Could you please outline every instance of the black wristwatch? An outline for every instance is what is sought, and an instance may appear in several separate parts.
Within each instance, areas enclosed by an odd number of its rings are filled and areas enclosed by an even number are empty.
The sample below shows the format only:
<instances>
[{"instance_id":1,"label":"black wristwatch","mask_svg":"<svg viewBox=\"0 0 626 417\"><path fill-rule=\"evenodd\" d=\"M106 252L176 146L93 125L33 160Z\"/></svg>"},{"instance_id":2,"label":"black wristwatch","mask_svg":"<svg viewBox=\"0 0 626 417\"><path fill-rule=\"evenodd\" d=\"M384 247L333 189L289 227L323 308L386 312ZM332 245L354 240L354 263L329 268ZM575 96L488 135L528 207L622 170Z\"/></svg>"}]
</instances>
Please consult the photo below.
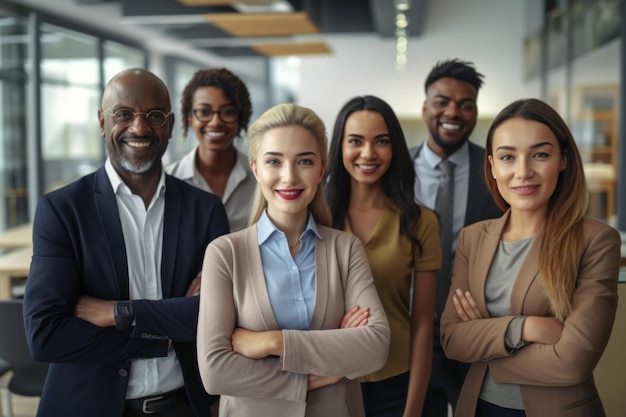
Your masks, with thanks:
<instances>
[{"instance_id":1,"label":"black wristwatch","mask_svg":"<svg viewBox=\"0 0 626 417\"><path fill-rule=\"evenodd\" d=\"M116 329L123 331L128 331L130 328L134 320L134 316L133 303L130 301L118 301L115 305L114 311L115 325Z\"/></svg>"}]
</instances>

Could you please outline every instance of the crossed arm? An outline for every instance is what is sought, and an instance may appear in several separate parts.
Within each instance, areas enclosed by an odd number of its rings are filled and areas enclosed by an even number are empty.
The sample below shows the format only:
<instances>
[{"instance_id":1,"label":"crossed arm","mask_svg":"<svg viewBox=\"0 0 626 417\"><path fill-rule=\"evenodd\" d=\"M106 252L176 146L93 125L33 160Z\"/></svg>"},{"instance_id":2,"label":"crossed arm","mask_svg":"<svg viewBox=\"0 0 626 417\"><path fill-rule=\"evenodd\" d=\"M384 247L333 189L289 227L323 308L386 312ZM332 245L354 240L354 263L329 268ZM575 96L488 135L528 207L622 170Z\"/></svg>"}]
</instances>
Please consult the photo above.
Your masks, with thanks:
<instances>
[{"instance_id":1,"label":"crossed arm","mask_svg":"<svg viewBox=\"0 0 626 417\"><path fill-rule=\"evenodd\" d=\"M257 332L241 328L236 328L232 336L231 342L234 352L251 359L262 359L269 356L282 356L284 352L283 349L284 345L283 334L282 330L263 331ZM342 319L340 326L341 329L358 327L366 325L369 317L369 307L355 306L348 310ZM337 383L342 377L328 376L323 376L308 374L308 391Z\"/></svg>"},{"instance_id":2,"label":"crossed arm","mask_svg":"<svg viewBox=\"0 0 626 417\"><path fill-rule=\"evenodd\" d=\"M557 343L560 339L564 326L563 322L554 317L534 316L526 316L522 327L521 340L527 343L534 343L553 344ZM457 288L453 297L454 306L458 319L464 322L467 321L483 319L484 318L475 301L472 295L469 291L464 292Z\"/></svg>"},{"instance_id":3,"label":"crossed arm","mask_svg":"<svg viewBox=\"0 0 626 417\"><path fill-rule=\"evenodd\" d=\"M99 327L111 327L115 326L115 322L114 309L116 300L105 300L86 295L82 295L77 299L74 316ZM200 287L200 279L201 273L199 273L192 281L184 297L189 297L199 295Z\"/></svg>"}]
</instances>

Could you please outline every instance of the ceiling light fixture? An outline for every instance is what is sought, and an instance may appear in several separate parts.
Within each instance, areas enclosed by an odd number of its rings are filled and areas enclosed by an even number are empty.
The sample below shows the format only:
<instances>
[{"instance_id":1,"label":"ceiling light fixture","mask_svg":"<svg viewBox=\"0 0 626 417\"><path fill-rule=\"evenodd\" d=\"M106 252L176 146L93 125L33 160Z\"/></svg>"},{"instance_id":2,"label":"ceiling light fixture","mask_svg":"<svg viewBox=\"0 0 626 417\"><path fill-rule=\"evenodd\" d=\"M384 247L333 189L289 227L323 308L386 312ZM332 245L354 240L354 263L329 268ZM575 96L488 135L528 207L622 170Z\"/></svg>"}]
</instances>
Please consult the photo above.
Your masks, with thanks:
<instances>
[{"instance_id":1,"label":"ceiling light fixture","mask_svg":"<svg viewBox=\"0 0 626 417\"><path fill-rule=\"evenodd\" d=\"M408 46L408 39L409 33L408 28L410 23L406 13L410 8L410 0L394 0L395 12L396 57L396 71L402 71L406 70Z\"/></svg>"}]
</instances>

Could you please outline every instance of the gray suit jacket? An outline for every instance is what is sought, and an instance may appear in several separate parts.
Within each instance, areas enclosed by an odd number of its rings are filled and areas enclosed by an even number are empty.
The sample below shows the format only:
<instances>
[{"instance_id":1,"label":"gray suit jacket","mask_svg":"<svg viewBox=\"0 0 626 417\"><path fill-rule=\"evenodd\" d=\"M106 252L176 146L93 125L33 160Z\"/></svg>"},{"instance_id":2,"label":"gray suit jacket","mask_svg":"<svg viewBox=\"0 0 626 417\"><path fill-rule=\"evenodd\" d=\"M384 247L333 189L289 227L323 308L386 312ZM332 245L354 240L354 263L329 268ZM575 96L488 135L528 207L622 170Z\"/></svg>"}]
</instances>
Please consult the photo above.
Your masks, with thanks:
<instances>
[{"instance_id":1,"label":"gray suit jacket","mask_svg":"<svg viewBox=\"0 0 626 417\"><path fill-rule=\"evenodd\" d=\"M459 237L452 285L441 321L441 342L447 357L472 364L460 396L455 417L473 417L487 367L497 383L519 383L527 417L601 417L605 415L592 375L609 339L616 312L621 239L617 231L601 222L588 218L584 219L582 252L571 312L566 319L560 341L553 345L532 343L513 353L507 351L504 342L506 331L511 320L519 315L553 316L538 275L539 238L535 240L516 278L511 297L512 316L491 318L487 310L484 291L486 279L509 215L509 211L501 218L478 223L463 229ZM455 289L471 292L485 319L462 322L457 318L452 298Z\"/></svg>"},{"instance_id":2,"label":"gray suit jacket","mask_svg":"<svg viewBox=\"0 0 626 417\"><path fill-rule=\"evenodd\" d=\"M358 378L381 368L387 360L390 329L386 317L375 288L368 261L361 243L354 235L318 225L322 239L316 239L315 248L316 272L316 295L311 331L283 330L285 355L257 360L247 358L232 351L231 336L236 327L256 331L279 330L267 291L258 242L256 224L243 230L216 239L208 246L204 261L211 268L203 268L198 335L199 368L205 388L208 392L221 395L219 417L238 416L271 417L278 416L337 417L364 416L363 403ZM337 329L346 310L355 305L368 306L370 310L369 320L366 326L348 329ZM307 392L308 374L346 377L336 384Z\"/></svg>"}]
</instances>

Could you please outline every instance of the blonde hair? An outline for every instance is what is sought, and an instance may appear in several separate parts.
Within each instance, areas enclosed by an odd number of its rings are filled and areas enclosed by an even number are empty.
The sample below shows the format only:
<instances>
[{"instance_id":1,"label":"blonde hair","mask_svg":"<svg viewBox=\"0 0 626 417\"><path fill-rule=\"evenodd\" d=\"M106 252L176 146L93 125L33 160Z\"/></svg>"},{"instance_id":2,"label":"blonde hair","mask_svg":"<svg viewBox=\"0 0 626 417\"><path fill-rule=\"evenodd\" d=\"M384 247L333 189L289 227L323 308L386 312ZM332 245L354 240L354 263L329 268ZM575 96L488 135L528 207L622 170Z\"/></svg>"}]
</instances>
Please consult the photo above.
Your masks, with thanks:
<instances>
[{"instance_id":1,"label":"blonde hair","mask_svg":"<svg viewBox=\"0 0 626 417\"><path fill-rule=\"evenodd\" d=\"M328 166L328 159L327 138L325 125L315 112L308 108L294 104L281 104L271 108L264 113L251 125L248 133L250 142L249 149L249 161L255 164L264 135L269 131L276 128L294 126L299 126L310 132L317 142L320 153L320 159L324 168ZM315 196L309 205L309 209L316 223L326 226L331 226L330 210L325 197L323 181L320 181ZM257 183L249 221L250 225L256 223L267 206L267 201Z\"/></svg>"},{"instance_id":2,"label":"blonde hair","mask_svg":"<svg viewBox=\"0 0 626 417\"><path fill-rule=\"evenodd\" d=\"M557 318L564 320L570 312L582 253L582 222L588 207L589 195L581 157L573 137L566 123L554 109L542 101L535 99L523 99L511 103L496 116L489 130L485 149L488 156L492 155L493 137L495 130L504 122L513 118L518 118L535 121L544 124L553 132L558 142L561 154L566 158L566 167L559 175L556 187L549 201L548 209L539 244L539 275L545 292L550 302L552 312ZM510 207L500 194L487 157L485 157L484 176L489 190L500 208L506 210Z\"/></svg>"}]
</instances>

